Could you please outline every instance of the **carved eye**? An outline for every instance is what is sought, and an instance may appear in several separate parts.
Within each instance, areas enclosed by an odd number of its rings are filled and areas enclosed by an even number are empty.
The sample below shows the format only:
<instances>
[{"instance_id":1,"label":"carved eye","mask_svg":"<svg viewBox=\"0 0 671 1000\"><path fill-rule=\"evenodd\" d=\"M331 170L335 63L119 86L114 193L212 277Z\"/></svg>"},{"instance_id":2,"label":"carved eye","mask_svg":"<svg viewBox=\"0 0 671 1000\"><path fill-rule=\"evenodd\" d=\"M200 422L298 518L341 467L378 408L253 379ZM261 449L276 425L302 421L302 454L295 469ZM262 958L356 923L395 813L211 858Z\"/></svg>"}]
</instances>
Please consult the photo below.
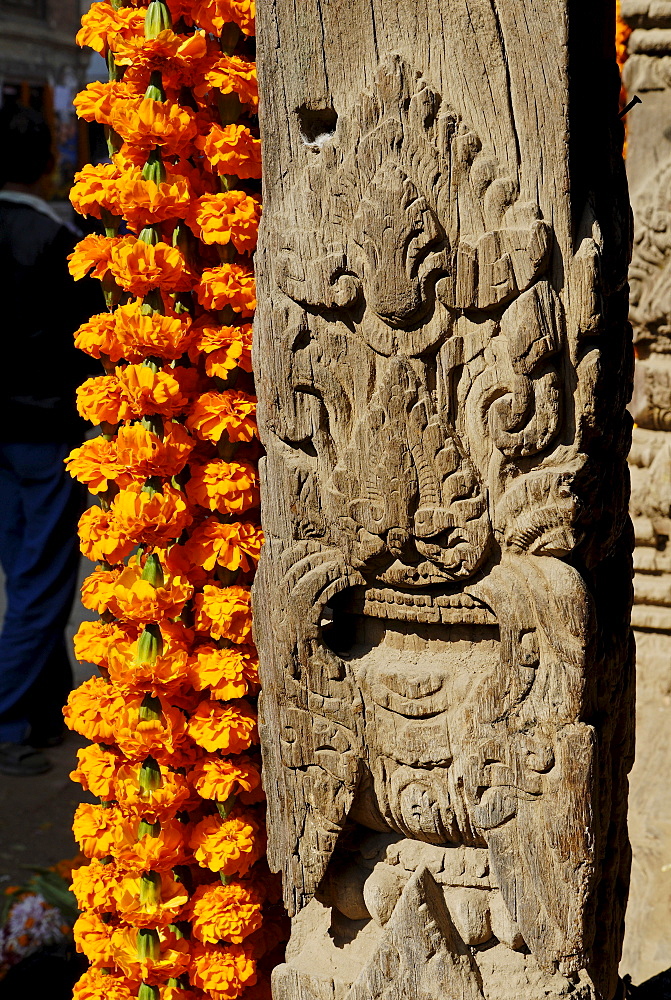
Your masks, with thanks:
<instances>
[{"instance_id":1,"label":"carved eye","mask_svg":"<svg viewBox=\"0 0 671 1000\"><path fill-rule=\"evenodd\" d=\"M337 112L333 108L311 109L304 106L297 109L301 136L306 145L319 146L333 137L336 129L338 118Z\"/></svg>"}]
</instances>

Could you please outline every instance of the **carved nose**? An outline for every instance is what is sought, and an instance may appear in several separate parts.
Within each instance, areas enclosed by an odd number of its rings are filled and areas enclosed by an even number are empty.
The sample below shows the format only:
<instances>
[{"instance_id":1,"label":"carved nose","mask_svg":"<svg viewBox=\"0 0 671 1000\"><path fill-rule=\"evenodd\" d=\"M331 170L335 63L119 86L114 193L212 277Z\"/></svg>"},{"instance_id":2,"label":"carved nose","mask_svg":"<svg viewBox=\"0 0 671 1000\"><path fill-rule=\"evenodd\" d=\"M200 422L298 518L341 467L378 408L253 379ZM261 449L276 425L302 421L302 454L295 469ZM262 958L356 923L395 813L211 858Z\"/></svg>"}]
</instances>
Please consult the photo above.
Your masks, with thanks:
<instances>
[{"instance_id":1,"label":"carved nose","mask_svg":"<svg viewBox=\"0 0 671 1000\"><path fill-rule=\"evenodd\" d=\"M378 317L394 327L407 325L413 321L421 311L424 304L422 299L420 281L408 278L402 266L387 266L376 278L369 290L368 299L369 304Z\"/></svg>"},{"instance_id":2,"label":"carved nose","mask_svg":"<svg viewBox=\"0 0 671 1000\"><path fill-rule=\"evenodd\" d=\"M393 528L388 531L387 538L387 545L390 552L398 558L402 557L404 549L410 539L410 534L406 529L400 528Z\"/></svg>"}]
</instances>

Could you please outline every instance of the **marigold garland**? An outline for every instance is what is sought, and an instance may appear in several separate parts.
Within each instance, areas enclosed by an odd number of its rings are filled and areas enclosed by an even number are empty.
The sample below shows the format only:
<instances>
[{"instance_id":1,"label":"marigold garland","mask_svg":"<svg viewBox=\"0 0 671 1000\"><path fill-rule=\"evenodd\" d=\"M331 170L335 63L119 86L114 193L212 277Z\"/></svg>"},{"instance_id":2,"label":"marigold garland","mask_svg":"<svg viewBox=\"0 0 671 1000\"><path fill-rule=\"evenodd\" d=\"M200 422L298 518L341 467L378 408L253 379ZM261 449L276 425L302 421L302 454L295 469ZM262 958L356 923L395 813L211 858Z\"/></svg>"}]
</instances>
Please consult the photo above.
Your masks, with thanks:
<instances>
[{"instance_id":1,"label":"marigold garland","mask_svg":"<svg viewBox=\"0 0 671 1000\"><path fill-rule=\"evenodd\" d=\"M101 670L72 694L65 712L67 724L93 742L80 752L72 778L100 800L77 808L74 834L91 863L74 874L73 890L83 911L75 926L76 943L92 964L75 989L74 1000L224 1000L269 998L269 972L284 934L276 887L264 864L264 816L254 699L258 691L257 659L251 636L250 587L261 547L254 390L251 372L251 318L256 304L252 259L261 211L256 75L253 60L254 0L101 0L84 15L77 40L107 58L110 82L90 84L75 100L80 117L105 125L111 162L81 169L71 195L76 211L100 220L106 234L83 238L69 259L75 279L90 273L101 280L109 311L90 318L76 333L76 346L101 362L101 374L79 387L79 412L101 428L101 435L72 450L66 466L99 499L80 519L81 551L100 564L83 584L82 602L103 617L82 625L75 640L76 655Z\"/></svg>"}]
</instances>

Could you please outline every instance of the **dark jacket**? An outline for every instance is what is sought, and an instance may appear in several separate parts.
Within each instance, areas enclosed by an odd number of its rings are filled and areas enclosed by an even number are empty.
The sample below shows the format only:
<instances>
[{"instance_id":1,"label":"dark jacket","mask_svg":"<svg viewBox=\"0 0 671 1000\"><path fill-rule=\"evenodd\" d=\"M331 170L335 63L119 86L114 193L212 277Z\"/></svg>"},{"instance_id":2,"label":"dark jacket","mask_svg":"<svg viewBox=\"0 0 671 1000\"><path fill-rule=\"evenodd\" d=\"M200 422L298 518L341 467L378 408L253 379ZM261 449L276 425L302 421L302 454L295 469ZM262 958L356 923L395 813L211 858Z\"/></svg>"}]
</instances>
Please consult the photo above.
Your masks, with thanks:
<instances>
[{"instance_id":1,"label":"dark jacket","mask_svg":"<svg viewBox=\"0 0 671 1000\"><path fill-rule=\"evenodd\" d=\"M75 233L31 205L0 199L0 440L5 442L34 441L81 441L90 425L78 418L75 405L75 389L87 376L103 373L100 364L74 348L73 335L78 326L93 314L104 310L104 302L98 282L88 279L75 283L67 270L67 258L78 238Z\"/></svg>"}]
</instances>

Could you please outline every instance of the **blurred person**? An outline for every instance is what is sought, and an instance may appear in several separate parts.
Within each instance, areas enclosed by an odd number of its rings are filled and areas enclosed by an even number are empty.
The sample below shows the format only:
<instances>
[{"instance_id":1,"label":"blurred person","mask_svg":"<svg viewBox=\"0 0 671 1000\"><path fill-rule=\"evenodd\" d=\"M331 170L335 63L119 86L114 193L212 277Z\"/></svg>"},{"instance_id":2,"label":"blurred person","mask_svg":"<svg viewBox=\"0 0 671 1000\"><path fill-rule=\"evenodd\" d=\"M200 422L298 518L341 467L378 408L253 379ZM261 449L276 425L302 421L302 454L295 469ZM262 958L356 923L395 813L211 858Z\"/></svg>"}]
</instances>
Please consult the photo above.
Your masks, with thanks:
<instances>
[{"instance_id":1,"label":"blurred person","mask_svg":"<svg viewBox=\"0 0 671 1000\"><path fill-rule=\"evenodd\" d=\"M75 409L75 387L91 373L91 360L74 348L73 334L79 324L104 307L97 283L88 280L75 284L67 270L67 258L80 234L64 225L43 197L54 165L50 130L41 115L31 109L16 105L0 110L0 332L3 363L0 369L0 561L6 577L6 613L0 637L0 773L22 776L41 774L51 767L41 748L58 744L63 734L62 706L72 686L72 671L64 634L75 592L79 559L76 525L85 504L86 491L67 474L62 460L83 438L87 428Z\"/></svg>"}]
</instances>

